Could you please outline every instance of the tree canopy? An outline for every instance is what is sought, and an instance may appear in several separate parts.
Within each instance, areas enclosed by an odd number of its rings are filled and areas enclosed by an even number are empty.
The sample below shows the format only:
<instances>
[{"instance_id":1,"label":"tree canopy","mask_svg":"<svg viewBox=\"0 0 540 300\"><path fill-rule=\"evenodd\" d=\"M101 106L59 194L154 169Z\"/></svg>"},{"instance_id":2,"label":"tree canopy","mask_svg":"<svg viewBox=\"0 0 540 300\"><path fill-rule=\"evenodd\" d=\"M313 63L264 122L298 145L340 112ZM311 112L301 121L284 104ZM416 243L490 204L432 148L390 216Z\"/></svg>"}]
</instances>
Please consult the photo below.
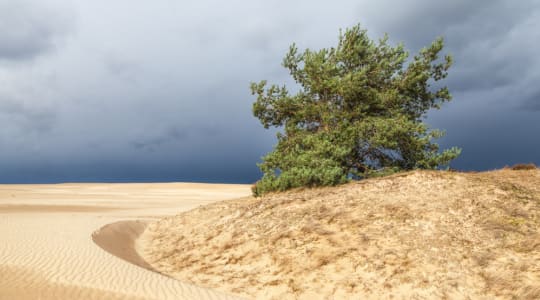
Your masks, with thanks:
<instances>
[{"instance_id":1,"label":"tree canopy","mask_svg":"<svg viewBox=\"0 0 540 300\"><path fill-rule=\"evenodd\" d=\"M450 161L459 155L460 149L454 147L441 152L433 139L442 137L444 132L430 128L423 122L429 109L439 109L442 103L452 100L448 87L433 83L445 78L452 63L451 56L438 57L443 48L443 39L439 38L410 59L402 44L395 46L389 45L387 35L377 41L370 40L366 31L358 25L339 33L338 46L314 51L307 49L301 53L293 43L282 62L298 86L298 92L292 95L285 85L268 85L265 80L251 84L251 91L257 98L253 106L253 113L265 128L276 127L283 130L277 134L278 142L273 151L265 156L259 166L264 174L254 187L254 194L259 195L271 191L288 189L293 187L334 185L346 182L352 178L363 178L402 170L421 169L432 169L448 165Z\"/></svg>"}]
</instances>

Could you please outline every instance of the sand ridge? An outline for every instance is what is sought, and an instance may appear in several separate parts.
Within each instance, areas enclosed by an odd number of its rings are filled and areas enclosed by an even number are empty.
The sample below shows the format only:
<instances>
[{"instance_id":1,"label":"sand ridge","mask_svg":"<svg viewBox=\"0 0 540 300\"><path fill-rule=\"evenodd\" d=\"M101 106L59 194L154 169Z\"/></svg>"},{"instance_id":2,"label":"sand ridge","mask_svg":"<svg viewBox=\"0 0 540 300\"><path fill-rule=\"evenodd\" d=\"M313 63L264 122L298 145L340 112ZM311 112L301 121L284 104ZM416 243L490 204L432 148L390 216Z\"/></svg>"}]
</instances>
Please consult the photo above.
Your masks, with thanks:
<instances>
[{"instance_id":1,"label":"sand ridge","mask_svg":"<svg viewBox=\"0 0 540 300\"><path fill-rule=\"evenodd\" d=\"M540 299L540 170L516 171L505 169L491 172L471 173L433 171L417 171L360 181L337 187L302 189L268 195L262 198L247 198L218 202L151 223L139 239L146 246L139 253L156 269L182 280L255 299Z\"/></svg>"},{"instance_id":2,"label":"sand ridge","mask_svg":"<svg viewBox=\"0 0 540 300\"><path fill-rule=\"evenodd\" d=\"M144 230L145 222L217 201L249 195L249 185L224 185L181 183L139 184L67 184L45 185L0 185L0 300L23 299L235 299L229 295L182 282L138 266L143 264L134 250L136 237Z\"/></svg>"},{"instance_id":3,"label":"sand ridge","mask_svg":"<svg viewBox=\"0 0 540 300\"><path fill-rule=\"evenodd\" d=\"M144 231L147 225L147 222L136 220L134 221L120 221L106 225L96 231L92 235L92 240L101 248L111 254L119 258L146 269L155 272L156 270L149 265L139 254L136 249L137 240Z\"/></svg>"}]
</instances>

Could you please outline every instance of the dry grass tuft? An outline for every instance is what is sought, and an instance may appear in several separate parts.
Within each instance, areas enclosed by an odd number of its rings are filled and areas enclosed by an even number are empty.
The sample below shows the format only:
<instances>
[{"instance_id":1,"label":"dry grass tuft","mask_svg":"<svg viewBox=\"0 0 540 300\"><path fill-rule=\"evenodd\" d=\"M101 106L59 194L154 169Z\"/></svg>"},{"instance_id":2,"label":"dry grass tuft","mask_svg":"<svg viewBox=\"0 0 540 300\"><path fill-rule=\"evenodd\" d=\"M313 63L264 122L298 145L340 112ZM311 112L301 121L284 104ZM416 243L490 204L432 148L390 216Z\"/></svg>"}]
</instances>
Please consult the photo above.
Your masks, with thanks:
<instances>
[{"instance_id":1,"label":"dry grass tuft","mask_svg":"<svg viewBox=\"0 0 540 300\"><path fill-rule=\"evenodd\" d=\"M150 225L142 238L146 246L142 255L157 269L174 277L201 285L252 298L301 299L428 298L540 299L540 169L520 169L520 173L510 169L478 173L419 171L397 174L387 177L367 180L331 188L306 189L273 194L260 198L247 198L217 203L164 219Z\"/></svg>"},{"instance_id":2,"label":"dry grass tuft","mask_svg":"<svg viewBox=\"0 0 540 300\"><path fill-rule=\"evenodd\" d=\"M530 163L528 164L516 164L510 168L513 170L532 170L537 169L537 167L534 163Z\"/></svg>"}]
</instances>

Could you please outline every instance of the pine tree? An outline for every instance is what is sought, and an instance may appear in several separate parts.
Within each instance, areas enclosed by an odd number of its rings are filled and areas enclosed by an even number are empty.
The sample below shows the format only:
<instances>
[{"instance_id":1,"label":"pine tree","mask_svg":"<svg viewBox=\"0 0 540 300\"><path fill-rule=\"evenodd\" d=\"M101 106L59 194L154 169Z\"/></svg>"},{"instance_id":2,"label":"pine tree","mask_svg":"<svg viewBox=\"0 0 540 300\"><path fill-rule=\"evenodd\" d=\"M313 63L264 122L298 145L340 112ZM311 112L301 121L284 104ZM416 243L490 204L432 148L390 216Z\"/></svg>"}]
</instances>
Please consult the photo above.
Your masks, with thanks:
<instances>
[{"instance_id":1,"label":"pine tree","mask_svg":"<svg viewBox=\"0 0 540 300\"><path fill-rule=\"evenodd\" d=\"M443 39L439 38L410 59L402 44L393 47L388 44L388 35L374 43L368 36L366 31L358 25L340 33L337 47L316 51L306 50L301 54L293 43L283 61L284 66L298 85L299 92L291 96L286 86L268 85L266 81L251 84L251 92L258 97L253 105L253 112L265 128L278 127L284 131L277 134L278 142L274 150L265 156L259 166L265 175L254 186L254 195L260 195L270 191L285 190L293 187L334 185L346 182L350 179L370 177L402 170L420 169L432 169L446 165L460 153L460 149L454 147L439 153L439 146L431 140L444 136L442 131L430 129L423 121L429 109L439 109L443 103L452 99L447 87L432 88L433 83L445 78L452 63L452 57L447 55L440 59L439 54L443 48Z\"/></svg>"}]
</instances>

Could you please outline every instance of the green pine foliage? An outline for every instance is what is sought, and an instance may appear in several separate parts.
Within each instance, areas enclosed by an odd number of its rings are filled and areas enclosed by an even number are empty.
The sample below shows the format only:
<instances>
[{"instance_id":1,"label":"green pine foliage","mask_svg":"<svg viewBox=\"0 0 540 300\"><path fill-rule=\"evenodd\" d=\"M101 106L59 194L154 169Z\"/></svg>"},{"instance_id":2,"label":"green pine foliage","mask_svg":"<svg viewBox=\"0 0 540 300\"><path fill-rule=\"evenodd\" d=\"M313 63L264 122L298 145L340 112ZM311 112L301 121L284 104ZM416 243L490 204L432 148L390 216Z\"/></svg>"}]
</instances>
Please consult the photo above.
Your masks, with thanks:
<instances>
[{"instance_id":1,"label":"green pine foliage","mask_svg":"<svg viewBox=\"0 0 540 300\"><path fill-rule=\"evenodd\" d=\"M252 189L255 195L297 187L327 186L344 183L353 178L363 178L412 169L432 169L446 165L461 152L456 147L440 152L437 144L431 141L444 135L442 131L430 129L423 121L428 110L434 108L439 109L442 103L452 99L447 87L432 88L433 83L445 78L453 59L448 55L438 58L443 46L443 39L439 38L411 59L401 44L395 47L389 46L387 36L376 42L369 38L366 31L358 25L340 33L337 47L315 51L308 49L301 53L293 43L283 61L283 66L289 70L291 75L299 87L299 92L291 96L286 86L268 85L266 81L251 84L251 92L258 97L253 106L253 112L265 128L276 127L284 130L277 135L278 142L274 150L264 157L259 166L264 174Z\"/></svg>"}]
</instances>

